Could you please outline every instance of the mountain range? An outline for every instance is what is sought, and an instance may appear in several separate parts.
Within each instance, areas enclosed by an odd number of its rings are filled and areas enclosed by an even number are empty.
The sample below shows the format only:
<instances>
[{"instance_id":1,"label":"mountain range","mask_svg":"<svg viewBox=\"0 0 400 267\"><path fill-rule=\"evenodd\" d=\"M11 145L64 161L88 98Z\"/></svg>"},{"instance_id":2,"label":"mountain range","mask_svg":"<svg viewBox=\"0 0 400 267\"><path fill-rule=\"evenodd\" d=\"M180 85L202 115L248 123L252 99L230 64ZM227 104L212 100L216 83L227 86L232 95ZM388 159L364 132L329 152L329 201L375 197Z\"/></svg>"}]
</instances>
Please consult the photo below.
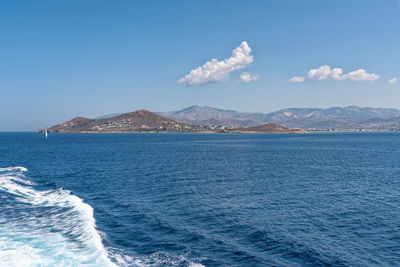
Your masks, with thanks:
<instances>
[{"instance_id":1,"label":"mountain range","mask_svg":"<svg viewBox=\"0 0 400 267\"><path fill-rule=\"evenodd\" d=\"M400 110L392 108L378 108L353 106L343 107L333 107L325 109L319 108L292 108L284 109L269 113L261 113L239 112L232 110L219 109L207 106L199 106L195 105L178 111L160 112L159 114L175 120L181 122L199 125L221 125L229 127L249 127L267 123L275 123L289 128L318 129L324 130L329 129L339 130L344 129L357 129L380 130L385 129L396 130L400 129Z\"/></svg>"}]
</instances>

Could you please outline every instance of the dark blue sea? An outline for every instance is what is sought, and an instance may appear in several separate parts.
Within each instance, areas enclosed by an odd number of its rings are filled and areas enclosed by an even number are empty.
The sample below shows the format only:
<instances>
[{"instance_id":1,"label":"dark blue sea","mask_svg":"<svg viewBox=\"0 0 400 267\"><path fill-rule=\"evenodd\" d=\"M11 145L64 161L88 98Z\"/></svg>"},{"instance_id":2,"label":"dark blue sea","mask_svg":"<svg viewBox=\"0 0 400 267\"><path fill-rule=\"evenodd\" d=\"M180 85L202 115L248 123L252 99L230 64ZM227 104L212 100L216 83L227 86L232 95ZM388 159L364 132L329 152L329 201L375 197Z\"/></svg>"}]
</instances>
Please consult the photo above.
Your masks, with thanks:
<instances>
[{"instance_id":1,"label":"dark blue sea","mask_svg":"<svg viewBox=\"0 0 400 267\"><path fill-rule=\"evenodd\" d=\"M0 266L400 266L400 133L350 133L274 134L50 134L47 141L42 134L28 133L0 133Z\"/></svg>"}]
</instances>

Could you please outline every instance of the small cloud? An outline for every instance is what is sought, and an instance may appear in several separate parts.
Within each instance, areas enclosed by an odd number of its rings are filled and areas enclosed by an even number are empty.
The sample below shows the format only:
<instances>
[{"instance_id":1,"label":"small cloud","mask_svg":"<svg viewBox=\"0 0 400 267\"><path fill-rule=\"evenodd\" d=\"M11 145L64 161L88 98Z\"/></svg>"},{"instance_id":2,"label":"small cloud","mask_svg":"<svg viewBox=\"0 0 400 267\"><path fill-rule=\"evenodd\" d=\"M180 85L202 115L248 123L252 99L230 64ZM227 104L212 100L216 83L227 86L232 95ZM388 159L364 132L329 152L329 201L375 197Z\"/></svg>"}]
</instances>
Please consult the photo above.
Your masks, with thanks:
<instances>
[{"instance_id":1,"label":"small cloud","mask_svg":"<svg viewBox=\"0 0 400 267\"><path fill-rule=\"evenodd\" d=\"M393 79L388 80L388 83L395 84L397 83L397 79L399 78L396 77L391 78Z\"/></svg>"},{"instance_id":2,"label":"small cloud","mask_svg":"<svg viewBox=\"0 0 400 267\"><path fill-rule=\"evenodd\" d=\"M247 83L249 82L258 80L259 76L258 74L252 74L248 72L243 72L242 74L241 72L240 78L242 81Z\"/></svg>"},{"instance_id":3,"label":"small cloud","mask_svg":"<svg viewBox=\"0 0 400 267\"><path fill-rule=\"evenodd\" d=\"M331 69L331 67L327 65L324 65L316 69L313 69L309 70L307 75L308 79L321 80L331 79L340 80L343 72L344 71L340 68L335 68Z\"/></svg>"},{"instance_id":4,"label":"small cloud","mask_svg":"<svg viewBox=\"0 0 400 267\"><path fill-rule=\"evenodd\" d=\"M349 79L355 81L374 81L379 79L379 75L372 73L367 73L364 69L360 69L355 71L349 72L349 73L342 76L345 79Z\"/></svg>"},{"instance_id":5,"label":"small cloud","mask_svg":"<svg viewBox=\"0 0 400 267\"><path fill-rule=\"evenodd\" d=\"M334 80L342 80L365 81L374 81L378 79L379 79L379 75L372 73L368 73L365 69L361 69L350 72L346 74L343 74L343 70L340 68L332 68L328 65L324 65L318 68L309 70L307 74L308 79L321 80L333 79Z\"/></svg>"},{"instance_id":6,"label":"small cloud","mask_svg":"<svg viewBox=\"0 0 400 267\"><path fill-rule=\"evenodd\" d=\"M188 86L196 85L194 86L205 85L211 83L215 83L229 80L230 73L237 70L246 68L250 64L253 62L253 55L251 55L251 49L248 45L246 41L243 41L238 47L233 50L232 56L219 62L217 59L212 59L201 66L195 69L191 70L189 74L182 78L178 80L178 84L185 84Z\"/></svg>"},{"instance_id":7,"label":"small cloud","mask_svg":"<svg viewBox=\"0 0 400 267\"><path fill-rule=\"evenodd\" d=\"M304 82L305 78L300 76L296 76L294 77L293 77L288 81L293 82Z\"/></svg>"}]
</instances>

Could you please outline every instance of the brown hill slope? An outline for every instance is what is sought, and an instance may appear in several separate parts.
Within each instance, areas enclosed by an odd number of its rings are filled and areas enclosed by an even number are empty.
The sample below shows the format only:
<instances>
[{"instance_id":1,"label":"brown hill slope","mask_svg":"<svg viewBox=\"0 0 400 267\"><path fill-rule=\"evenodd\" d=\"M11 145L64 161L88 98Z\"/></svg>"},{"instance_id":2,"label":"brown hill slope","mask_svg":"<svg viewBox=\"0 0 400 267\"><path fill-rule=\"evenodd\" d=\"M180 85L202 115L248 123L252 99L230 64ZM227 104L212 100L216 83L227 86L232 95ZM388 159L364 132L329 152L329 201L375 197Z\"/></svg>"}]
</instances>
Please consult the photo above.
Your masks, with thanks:
<instances>
[{"instance_id":1,"label":"brown hill slope","mask_svg":"<svg viewBox=\"0 0 400 267\"><path fill-rule=\"evenodd\" d=\"M65 132L63 133L72 132L188 132L206 130L199 126L195 126L183 123L180 123L165 117L146 110L139 110L134 112L126 113L111 118L99 119L90 119L79 117L77 117L71 120L48 128L48 132ZM42 129L41 128L40 133L47 129Z\"/></svg>"}]
</instances>

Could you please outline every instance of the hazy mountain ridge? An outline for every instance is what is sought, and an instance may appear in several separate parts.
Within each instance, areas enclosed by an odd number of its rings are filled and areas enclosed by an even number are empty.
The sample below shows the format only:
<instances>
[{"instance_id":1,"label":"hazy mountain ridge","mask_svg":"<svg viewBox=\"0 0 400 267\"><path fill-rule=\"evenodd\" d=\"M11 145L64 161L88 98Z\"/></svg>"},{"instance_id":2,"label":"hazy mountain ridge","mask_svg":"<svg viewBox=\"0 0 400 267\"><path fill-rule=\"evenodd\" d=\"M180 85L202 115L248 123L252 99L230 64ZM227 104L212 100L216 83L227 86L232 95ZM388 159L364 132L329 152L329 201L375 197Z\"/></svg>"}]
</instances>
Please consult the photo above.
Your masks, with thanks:
<instances>
[{"instance_id":1,"label":"hazy mountain ridge","mask_svg":"<svg viewBox=\"0 0 400 267\"><path fill-rule=\"evenodd\" d=\"M265 114L261 113L240 112L232 110L222 109L215 108L207 106L199 106L195 105L184 109L176 111L164 112L160 112L161 115L183 122L204 125L222 125L232 127L241 127L254 126L258 125L263 124Z\"/></svg>"},{"instance_id":2,"label":"hazy mountain ridge","mask_svg":"<svg viewBox=\"0 0 400 267\"><path fill-rule=\"evenodd\" d=\"M192 106L181 110L169 112L161 112L160 114L181 122L205 125L222 125L232 127L249 127L267 123L276 123L289 128L320 129L400 129L400 110L392 108L378 108L353 106L343 107L333 107L325 109L319 108L292 108L284 109L269 113L259 113L239 112L232 110L226 110L214 108L207 106Z\"/></svg>"}]
</instances>

